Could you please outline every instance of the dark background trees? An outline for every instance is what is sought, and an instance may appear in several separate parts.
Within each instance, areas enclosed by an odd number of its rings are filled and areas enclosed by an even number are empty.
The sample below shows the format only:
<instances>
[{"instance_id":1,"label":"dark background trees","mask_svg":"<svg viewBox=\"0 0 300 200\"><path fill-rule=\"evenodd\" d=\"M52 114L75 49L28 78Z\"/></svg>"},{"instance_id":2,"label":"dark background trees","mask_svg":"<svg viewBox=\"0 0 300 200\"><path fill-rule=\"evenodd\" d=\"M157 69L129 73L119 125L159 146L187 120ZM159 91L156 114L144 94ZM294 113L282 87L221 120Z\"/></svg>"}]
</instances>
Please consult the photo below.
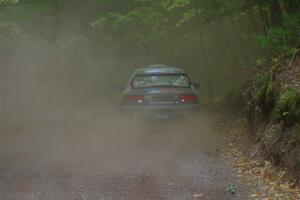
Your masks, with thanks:
<instances>
[{"instance_id":1,"label":"dark background trees","mask_svg":"<svg viewBox=\"0 0 300 200\"><path fill-rule=\"evenodd\" d=\"M293 55L299 46L299 16L300 4L298 0L232 0L228 1L220 0L168 0L164 1L144 0L90 0L86 1L74 0L1 0L0 6L1 68L9 68L11 62L22 62L27 58L29 66L33 60L40 65L41 80L47 80L49 73L65 79L65 74L71 75L69 86L78 89L77 83L83 76L91 77L94 82L81 87L84 92L100 84L104 92L110 90L109 85L104 77L110 77L111 82L124 82L133 68L155 63L163 63L184 68L191 73L194 79L200 80L202 86L201 91L203 98L210 100L217 99L228 92L247 77L248 72L269 61L272 56L287 55ZM64 89L60 88L61 92L65 93Z\"/></svg>"}]
</instances>

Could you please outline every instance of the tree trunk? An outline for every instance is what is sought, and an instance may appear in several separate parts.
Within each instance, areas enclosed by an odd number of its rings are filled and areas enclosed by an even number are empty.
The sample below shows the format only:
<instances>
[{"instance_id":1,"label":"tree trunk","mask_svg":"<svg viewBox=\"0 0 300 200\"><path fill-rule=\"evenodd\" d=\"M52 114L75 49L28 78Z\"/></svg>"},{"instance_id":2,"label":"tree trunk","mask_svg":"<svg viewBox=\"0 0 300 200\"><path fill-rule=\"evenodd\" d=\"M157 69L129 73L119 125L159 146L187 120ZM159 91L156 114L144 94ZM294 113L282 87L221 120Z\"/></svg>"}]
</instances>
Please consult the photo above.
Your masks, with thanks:
<instances>
[{"instance_id":1,"label":"tree trunk","mask_svg":"<svg viewBox=\"0 0 300 200\"><path fill-rule=\"evenodd\" d=\"M300 1L298 0L284 0L282 1L283 3L284 8L288 15L289 14L299 14L300 12Z\"/></svg>"},{"instance_id":2,"label":"tree trunk","mask_svg":"<svg viewBox=\"0 0 300 200\"><path fill-rule=\"evenodd\" d=\"M242 52L243 52L246 63L247 66L250 67L251 67L251 66L247 52L247 49L243 39L241 35L240 31L235 23L231 17L231 16L227 15L229 16L227 16L229 21L234 29L235 33L236 32L238 39L240 43ZM226 11L226 13L229 13L225 2L226 1L222 0L222 5L223 3L224 8Z\"/></svg>"},{"instance_id":3,"label":"tree trunk","mask_svg":"<svg viewBox=\"0 0 300 200\"><path fill-rule=\"evenodd\" d=\"M239 66L241 66L241 63L239 59L238 60L239 56L238 57L237 53L233 47L232 41L230 37L228 35L224 27L223 21L222 19L218 19L216 22L218 27L219 27L223 35L224 41L226 44L226 46L223 46L222 49L229 49L231 56L236 64Z\"/></svg>"},{"instance_id":4,"label":"tree trunk","mask_svg":"<svg viewBox=\"0 0 300 200\"><path fill-rule=\"evenodd\" d=\"M270 12L271 27L273 28L274 27L282 26L283 24L283 17L282 10L278 1L279 0L269 0Z\"/></svg>"},{"instance_id":5,"label":"tree trunk","mask_svg":"<svg viewBox=\"0 0 300 200\"><path fill-rule=\"evenodd\" d=\"M207 88L208 95L208 99L211 103L212 102L214 97L212 84L211 75L210 69L206 53L204 45L204 38L200 22L196 20L197 26L197 43L196 41L197 46L197 50L201 53L201 57L203 68L205 73Z\"/></svg>"},{"instance_id":6,"label":"tree trunk","mask_svg":"<svg viewBox=\"0 0 300 200\"><path fill-rule=\"evenodd\" d=\"M260 27L256 17L253 12L253 10L250 10L247 12L249 20L252 26L252 28L256 34L263 34L262 32L261 25Z\"/></svg>"},{"instance_id":7,"label":"tree trunk","mask_svg":"<svg viewBox=\"0 0 300 200\"><path fill-rule=\"evenodd\" d=\"M214 97L212 84L211 75L210 69L207 57L204 46L204 42L202 30L199 29L199 48L201 53L202 61L205 73L206 73L207 80L207 84L208 96L210 102L212 102Z\"/></svg>"},{"instance_id":8,"label":"tree trunk","mask_svg":"<svg viewBox=\"0 0 300 200\"><path fill-rule=\"evenodd\" d=\"M267 34L267 30L271 28L270 21L268 16L267 5L265 1L266 0L257 0L260 2L258 3L259 7L260 14L262 21L262 26L264 30L265 34L266 36Z\"/></svg>"}]
</instances>

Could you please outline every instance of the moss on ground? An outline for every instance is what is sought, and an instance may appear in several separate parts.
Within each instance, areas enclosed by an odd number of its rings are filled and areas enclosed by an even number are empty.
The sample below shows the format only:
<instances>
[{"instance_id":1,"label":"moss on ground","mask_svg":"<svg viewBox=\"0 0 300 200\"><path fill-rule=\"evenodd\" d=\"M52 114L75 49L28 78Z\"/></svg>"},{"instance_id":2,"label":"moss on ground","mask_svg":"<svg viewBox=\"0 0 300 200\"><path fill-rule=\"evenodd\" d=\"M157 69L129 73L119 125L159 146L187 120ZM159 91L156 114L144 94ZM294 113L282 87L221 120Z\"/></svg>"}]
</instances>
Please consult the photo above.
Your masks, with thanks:
<instances>
[{"instance_id":1,"label":"moss on ground","mask_svg":"<svg viewBox=\"0 0 300 200\"><path fill-rule=\"evenodd\" d=\"M285 125L289 126L293 125L299 120L300 114L300 94L296 91L294 89L288 88L280 91L280 93L275 105L275 106L272 112L272 120L275 121L283 121Z\"/></svg>"}]
</instances>

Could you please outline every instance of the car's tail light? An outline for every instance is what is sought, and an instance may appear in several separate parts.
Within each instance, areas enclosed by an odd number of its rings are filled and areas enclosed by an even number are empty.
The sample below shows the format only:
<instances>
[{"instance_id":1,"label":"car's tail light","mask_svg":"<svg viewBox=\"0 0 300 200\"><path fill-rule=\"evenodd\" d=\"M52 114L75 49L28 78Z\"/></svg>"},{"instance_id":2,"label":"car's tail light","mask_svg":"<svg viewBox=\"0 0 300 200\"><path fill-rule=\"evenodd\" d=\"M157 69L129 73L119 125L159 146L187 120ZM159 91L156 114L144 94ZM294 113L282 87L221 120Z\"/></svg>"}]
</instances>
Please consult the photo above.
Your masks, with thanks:
<instances>
[{"instance_id":1,"label":"car's tail light","mask_svg":"<svg viewBox=\"0 0 300 200\"><path fill-rule=\"evenodd\" d=\"M183 102L194 103L198 102L198 97L197 96L192 94L193 95L181 95L180 97L180 101Z\"/></svg>"},{"instance_id":2,"label":"car's tail light","mask_svg":"<svg viewBox=\"0 0 300 200\"><path fill-rule=\"evenodd\" d=\"M127 103L132 104L136 103L140 103L144 102L144 96L136 95L134 96L127 96Z\"/></svg>"}]
</instances>

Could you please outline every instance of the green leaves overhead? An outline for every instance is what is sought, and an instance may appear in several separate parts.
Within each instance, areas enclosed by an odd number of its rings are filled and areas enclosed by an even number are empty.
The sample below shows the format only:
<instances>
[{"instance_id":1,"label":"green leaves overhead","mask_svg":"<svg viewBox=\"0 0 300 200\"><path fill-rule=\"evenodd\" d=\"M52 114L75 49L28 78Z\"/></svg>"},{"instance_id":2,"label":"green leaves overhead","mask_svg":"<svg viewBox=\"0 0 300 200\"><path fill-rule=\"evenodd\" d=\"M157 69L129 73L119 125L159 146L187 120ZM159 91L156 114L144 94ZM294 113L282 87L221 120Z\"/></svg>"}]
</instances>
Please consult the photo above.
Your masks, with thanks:
<instances>
[{"instance_id":1,"label":"green leaves overhead","mask_svg":"<svg viewBox=\"0 0 300 200\"><path fill-rule=\"evenodd\" d=\"M172 10L180 7L184 7L189 5L195 1L193 0L166 0L168 1L164 1L161 3L163 7L167 9L168 10Z\"/></svg>"},{"instance_id":2,"label":"green leaves overhead","mask_svg":"<svg viewBox=\"0 0 300 200\"><path fill-rule=\"evenodd\" d=\"M58 60L71 60L77 52L69 50L92 46L94 47L88 51L98 54L102 54L94 50L100 47L110 50L115 57L116 63L127 63L127 67L148 64L155 62L190 67L190 72L195 74L205 81L209 79L215 79L207 81L207 91L236 81L231 77L240 77L241 71L245 72L253 66L259 65L263 66L269 62L268 56L275 54L286 54L292 52L299 52L299 19L300 1L281 0L148 0L44 0L0 0L0 37L13 44L19 37L24 41L45 43L49 42L60 56ZM214 87L211 83L219 86Z\"/></svg>"},{"instance_id":3,"label":"green leaves overhead","mask_svg":"<svg viewBox=\"0 0 300 200\"><path fill-rule=\"evenodd\" d=\"M179 27L186 22L189 21L194 18L197 14L197 10L194 8L188 11L183 13L181 20L180 18L179 20L176 24L177 29Z\"/></svg>"},{"instance_id":4,"label":"green leaves overhead","mask_svg":"<svg viewBox=\"0 0 300 200\"><path fill-rule=\"evenodd\" d=\"M154 9L154 5L153 1L134 1L136 5L135 9L129 10L125 13L110 12L98 19L94 21L90 24L94 29L104 32L112 36L117 43L132 43L132 45L145 44L153 43L157 45L162 44L163 40L166 36L167 32L167 28L166 24L168 20L160 10L162 7L158 9ZM119 34L126 29L126 35ZM149 2L151 5L149 8Z\"/></svg>"},{"instance_id":5,"label":"green leaves overhead","mask_svg":"<svg viewBox=\"0 0 300 200\"><path fill-rule=\"evenodd\" d=\"M14 4L19 2L19 0L0 0L0 5L5 3Z\"/></svg>"}]
</instances>

